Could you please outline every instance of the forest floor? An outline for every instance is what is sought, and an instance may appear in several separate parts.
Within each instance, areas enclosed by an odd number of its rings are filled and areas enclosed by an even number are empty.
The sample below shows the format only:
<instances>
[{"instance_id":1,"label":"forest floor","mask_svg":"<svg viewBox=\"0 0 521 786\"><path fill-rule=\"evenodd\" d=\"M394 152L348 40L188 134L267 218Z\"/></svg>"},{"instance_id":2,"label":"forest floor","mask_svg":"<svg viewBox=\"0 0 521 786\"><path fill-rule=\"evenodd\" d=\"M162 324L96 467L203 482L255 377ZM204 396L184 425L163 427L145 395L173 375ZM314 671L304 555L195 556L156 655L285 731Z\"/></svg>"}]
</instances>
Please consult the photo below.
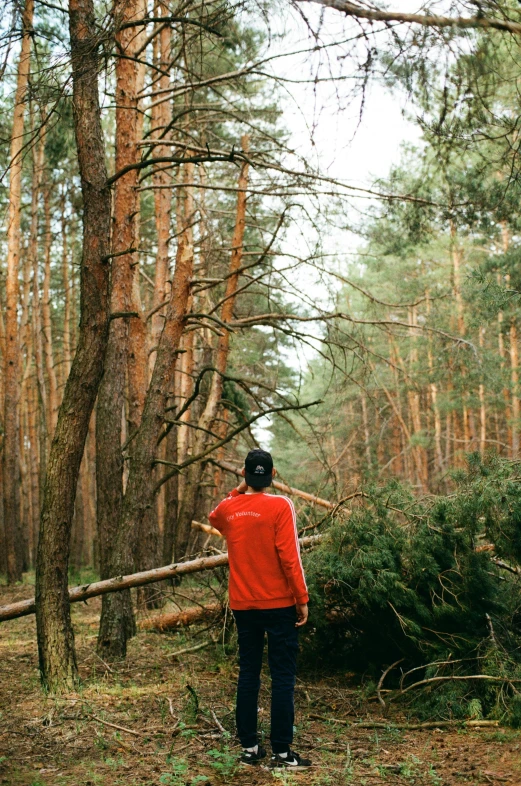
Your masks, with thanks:
<instances>
[{"instance_id":1,"label":"forest floor","mask_svg":"<svg viewBox=\"0 0 521 786\"><path fill-rule=\"evenodd\" d=\"M176 657L175 652L207 642L212 631L197 628L166 634L141 632L131 641L126 662L108 667L96 656L95 647L101 602L98 597L87 604L72 605L82 689L59 699L45 696L39 688L34 616L0 623L0 784L11 786L204 786L257 786L300 783L312 786L348 784L374 786L381 784L440 786L462 784L502 784L521 786L521 731L505 728L472 730L438 729L417 731L392 729L392 724L405 718L390 714L387 729L356 728L357 720L382 720L377 704L366 700L351 676L314 679L305 674L298 682L296 693L297 727L295 749L314 760L311 771L291 774L238 765L239 748L233 735L236 658L224 651L221 637L206 647ZM0 587L0 605L32 595L31 586ZM261 726L265 728L269 719L269 678L263 684L260 701ZM347 728L328 720L316 719L314 715L353 721Z\"/></svg>"}]
</instances>

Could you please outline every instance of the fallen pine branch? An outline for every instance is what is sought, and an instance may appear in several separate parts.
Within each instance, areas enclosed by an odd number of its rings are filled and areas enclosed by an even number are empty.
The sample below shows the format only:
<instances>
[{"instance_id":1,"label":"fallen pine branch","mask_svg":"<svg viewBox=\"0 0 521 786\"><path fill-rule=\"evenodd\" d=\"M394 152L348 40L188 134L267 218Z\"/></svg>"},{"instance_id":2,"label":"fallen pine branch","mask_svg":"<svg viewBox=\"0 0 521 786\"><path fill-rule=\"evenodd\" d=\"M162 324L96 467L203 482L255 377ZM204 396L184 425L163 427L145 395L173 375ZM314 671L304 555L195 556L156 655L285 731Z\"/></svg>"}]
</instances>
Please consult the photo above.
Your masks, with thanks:
<instances>
[{"instance_id":1,"label":"fallen pine branch","mask_svg":"<svg viewBox=\"0 0 521 786\"><path fill-rule=\"evenodd\" d=\"M521 572L519 566L513 566L498 558L493 558L492 561L495 565L501 569L505 570L514 574L518 576Z\"/></svg>"},{"instance_id":2,"label":"fallen pine branch","mask_svg":"<svg viewBox=\"0 0 521 786\"><path fill-rule=\"evenodd\" d=\"M336 723L357 728L388 728L408 730L417 730L439 728L449 728L466 727L470 728L489 727L495 727L499 726L499 720L476 720L430 721L419 723L400 723L376 721L369 721L355 722L344 719L338 719L311 713L308 717L312 719L322 720L328 722Z\"/></svg>"},{"instance_id":3,"label":"fallen pine branch","mask_svg":"<svg viewBox=\"0 0 521 786\"><path fill-rule=\"evenodd\" d=\"M512 683L517 683L521 682L521 679L511 678L480 674L478 675L461 675L439 676L424 679L416 682L404 688L401 688L394 697L389 697L389 701L390 701L397 697L402 695L415 688L426 685L436 683L454 681L477 680Z\"/></svg>"},{"instance_id":4,"label":"fallen pine branch","mask_svg":"<svg viewBox=\"0 0 521 786\"><path fill-rule=\"evenodd\" d=\"M93 597L166 580L175 577L217 568L228 564L228 555L227 552L213 556L203 557L180 563L176 563L166 566L125 576L116 577L75 587L69 589L69 602L74 603L87 600ZM0 622L28 615L35 613L36 607L35 598L25 600L0 607ZM321 540L321 535L301 538L299 542L302 547L307 547L315 545Z\"/></svg>"},{"instance_id":5,"label":"fallen pine branch","mask_svg":"<svg viewBox=\"0 0 521 786\"><path fill-rule=\"evenodd\" d=\"M102 724L115 729L137 736L142 736L142 733L104 720L94 715L88 716L93 720L94 720Z\"/></svg>"},{"instance_id":6,"label":"fallen pine branch","mask_svg":"<svg viewBox=\"0 0 521 786\"><path fill-rule=\"evenodd\" d=\"M169 657L173 657L176 658L182 655L200 650L208 646L213 643L213 640L208 640L203 642L196 645L190 647L186 647L171 653L169 653Z\"/></svg>"},{"instance_id":7,"label":"fallen pine branch","mask_svg":"<svg viewBox=\"0 0 521 786\"><path fill-rule=\"evenodd\" d=\"M221 723L218 718L214 710L212 708L211 710L211 714L217 727L221 733L225 735L227 733L226 730Z\"/></svg>"},{"instance_id":8,"label":"fallen pine branch","mask_svg":"<svg viewBox=\"0 0 521 786\"><path fill-rule=\"evenodd\" d=\"M379 680L376 691L378 700L382 707L385 713L387 706L382 696L382 692L383 684L387 675L398 665L405 659L401 658L390 665L382 674Z\"/></svg>"}]
</instances>

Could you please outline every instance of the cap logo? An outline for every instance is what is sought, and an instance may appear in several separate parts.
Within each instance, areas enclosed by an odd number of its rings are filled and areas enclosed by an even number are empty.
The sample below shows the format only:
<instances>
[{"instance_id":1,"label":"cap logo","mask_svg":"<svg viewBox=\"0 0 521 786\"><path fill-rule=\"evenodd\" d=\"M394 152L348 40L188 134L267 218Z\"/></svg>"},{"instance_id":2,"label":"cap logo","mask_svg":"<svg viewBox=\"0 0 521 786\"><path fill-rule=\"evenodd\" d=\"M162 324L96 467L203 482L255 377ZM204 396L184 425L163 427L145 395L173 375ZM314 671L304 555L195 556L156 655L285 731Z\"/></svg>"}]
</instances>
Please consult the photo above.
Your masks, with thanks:
<instances>
[{"instance_id":1,"label":"cap logo","mask_svg":"<svg viewBox=\"0 0 521 786\"><path fill-rule=\"evenodd\" d=\"M265 470L265 469L263 466L259 465L258 464L255 470L255 474L264 474Z\"/></svg>"}]
</instances>

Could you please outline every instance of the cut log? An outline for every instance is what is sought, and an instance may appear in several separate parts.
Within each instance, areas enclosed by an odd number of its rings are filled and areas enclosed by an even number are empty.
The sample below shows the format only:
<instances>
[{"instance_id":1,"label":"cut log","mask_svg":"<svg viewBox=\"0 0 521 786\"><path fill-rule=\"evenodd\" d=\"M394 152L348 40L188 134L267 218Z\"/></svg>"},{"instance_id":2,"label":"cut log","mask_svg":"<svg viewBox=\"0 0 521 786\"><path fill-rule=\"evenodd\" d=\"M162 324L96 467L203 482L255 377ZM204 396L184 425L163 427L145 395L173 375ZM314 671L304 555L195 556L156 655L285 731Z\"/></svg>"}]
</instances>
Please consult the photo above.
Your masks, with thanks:
<instances>
[{"instance_id":1,"label":"cut log","mask_svg":"<svg viewBox=\"0 0 521 786\"><path fill-rule=\"evenodd\" d=\"M289 486L278 481L273 480L272 486L278 490L291 495L299 497L311 503L331 510L335 508L336 504L301 490ZM213 463L225 470L238 476L242 476L242 469L236 467L232 464L228 462L214 460Z\"/></svg>"},{"instance_id":2,"label":"cut log","mask_svg":"<svg viewBox=\"0 0 521 786\"><path fill-rule=\"evenodd\" d=\"M165 614L146 619L139 623L140 630L151 630L161 632L183 627L187 627L193 624L218 618L223 611L223 606L219 603L213 603L206 606L192 607L182 611L173 613Z\"/></svg>"},{"instance_id":3,"label":"cut log","mask_svg":"<svg viewBox=\"0 0 521 786\"><path fill-rule=\"evenodd\" d=\"M92 597L158 582L178 576L214 569L228 564L228 556L226 552L218 555L199 558L181 563L176 563L162 567L125 576L116 577L109 579L75 587L69 589L69 602L73 603L87 600ZM35 613L36 608L35 599L31 598L26 600L0 607L0 622L28 615ZM301 538L299 542L302 547L314 546L320 541L322 536L318 535Z\"/></svg>"}]
</instances>

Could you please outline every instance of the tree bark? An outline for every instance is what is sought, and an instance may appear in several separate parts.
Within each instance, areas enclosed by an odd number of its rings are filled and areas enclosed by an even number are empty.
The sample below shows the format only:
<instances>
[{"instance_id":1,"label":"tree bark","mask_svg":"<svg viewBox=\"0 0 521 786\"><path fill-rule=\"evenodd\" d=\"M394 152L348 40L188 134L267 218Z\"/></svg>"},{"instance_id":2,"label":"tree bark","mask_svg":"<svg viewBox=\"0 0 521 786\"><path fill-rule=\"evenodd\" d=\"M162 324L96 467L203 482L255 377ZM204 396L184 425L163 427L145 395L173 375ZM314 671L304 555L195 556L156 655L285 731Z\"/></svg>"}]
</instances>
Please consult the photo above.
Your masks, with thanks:
<instances>
[{"instance_id":1,"label":"tree bark","mask_svg":"<svg viewBox=\"0 0 521 786\"><path fill-rule=\"evenodd\" d=\"M109 313L109 285L110 193L107 181L103 135L101 125L98 92L98 35L92 0L69 0L69 17L73 87L73 114L83 200L83 249L81 267L81 318L78 344L58 415L58 420L49 456L41 516L36 579L36 614L40 671L43 684L52 692L73 688L78 678L67 586L70 533L78 476L90 419L102 374L108 335Z\"/></svg>"},{"instance_id":2,"label":"tree bark","mask_svg":"<svg viewBox=\"0 0 521 786\"><path fill-rule=\"evenodd\" d=\"M487 415L486 408L485 387L483 379L479 385L478 393L479 397L480 407L480 452L482 456L485 455L487 435ZM481 350L483 350L485 345L485 328L482 324L479 328L479 345Z\"/></svg>"},{"instance_id":3,"label":"tree bark","mask_svg":"<svg viewBox=\"0 0 521 786\"><path fill-rule=\"evenodd\" d=\"M39 197L44 161L45 136L42 130L37 148L33 153L32 194L30 249L33 276L32 287L32 333L35 369L37 384L37 395L39 419L41 428L40 451L40 480L44 481L48 449L48 435L47 419L48 415L47 396L47 386L44 373L44 359L41 305L39 283L38 244L39 216Z\"/></svg>"},{"instance_id":4,"label":"tree bark","mask_svg":"<svg viewBox=\"0 0 521 786\"><path fill-rule=\"evenodd\" d=\"M172 195L172 176L169 168L157 168L153 175L153 184L157 187L154 192L155 220L157 243L156 259L152 307L155 308L165 301L169 264L170 214ZM155 131L153 138L165 140L165 144L153 148L158 157L169 156L171 149L168 143L172 134L167 130L172 120L172 101L164 101L160 103L154 103L152 110L152 126ZM170 82L167 70L169 65L171 46L171 28L167 25L161 25L161 31L155 40L157 50L155 59L158 67L162 69L158 84L158 90L167 90ZM164 320L162 312L158 311L151 317L151 339L150 370L152 371L155 358L155 348L159 339ZM155 17L169 15L168 4L159 0L156 4Z\"/></svg>"},{"instance_id":5,"label":"tree bark","mask_svg":"<svg viewBox=\"0 0 521 786\"><path fill-rule=\"evenodd\" d=\"M37 422L38 404L38 398L35 384L30 382L28 389L29 394L28 409L28 431L30 451L30 467L32 510L31 536L32 538L31 549L33 557L33 565L36 561L40 513L40 467L41 445L38 436Z\"/></svg>"},{"instance_id":6,"label":"tree bark","mask_svg":"<svg viewBox=\"0 0 521 786\"><path fill-rule=\"evenodd\" d=\"M430 379L429 386L430 398L434 419L434 435L435 461L436 473L440 478L443 472L442 432L440 412L438 402L438 387L434 379L434 365L432 349L432 339L429 335L428 344L428 364ZM427 315L430 316L431 312L431 300L427 291L427 298L426 302L427 308Z\"/></svg>"},{"instance_id":7,"label":"tree bark","mask_svg":"<svg viewBox=\"0 0 521 786\"><path fill-rule=\"evenodd\" d=\"M173 560L175 537L175 529L177 520L178 504L178 475L174 475L164 486L165 490L165 515L163 537L163 563L166 564ZM177 436L176 429L172 428L168 434L166 440L166 454L167 460L177 464Z\"/></svg>"},{"instance_id":8,"label":"tree bark","mask_svg":"<svg viewBox=\"0 0 521 786\"><path fill-rule=\"evenodd\" d=\"M185 237L181 235L178 240L178 247L170 301L167 310L165 323L158 345L156 360L146 399L140 427L131 444L132 448L128 481L116 537L115 562L116 574L126 573L133 562L132 556L135 551L136 538L141 529L143 518L155 502L156 484L154 469L158 442L163 426L165 413L172 386L176 359L183 330L186 322L193 267L193 255L191 247L187 245ZM126 643L132 632L127 628L124 640L120 639L122 657L126 652ZM186 216L189 224L192 217Z\"/></svg>"},{"instance_id":9,"label":"tree bark","mask_svg":"<svg viewBox=\"0 0 521 786\"><path fill-rule=\"evenodd\" d=\"M45 365L47 374L48 388L47 432L51 441L56 426L58 407L57 379L55 370L52 331L50 282L51 278L51 248L52 244L51 225L50 188L48 184L44 191L44 213L45 229L44 252L44 272L42 306L42 321Z\"/></svg>"},{"instance_id":10,"label":"tree bark","mask_svg":"<svg viewBox=\"0 0 521 786\"><path fill-rule=\"evenodd\" d=\"M64 292L63 321L63 368L64 382L66 382L71 366L71 337L70 333L71 313L71 305L69 275L68 242L68 228L65 212L65 192L62 196L61 213L62 253L62 279Z\"/></svg>"},{"instance_id":11,"label":"tree bark","mask_svg":"<svg viewBox=\"0 0 521 786\"><path fill-rule=\"evenodd\" d=\"M465 326L463 302L461 291L461 267L463 259L463 253L458 241L456 222L450 220L450 249L452 265L452 284L453 294L456 306L456 327L460 336L465 336ZM469 448L468 408L467 403L468 395L464 387L461 395L462 409L461 424L457 411L453 411L454 431L454 462L456 466L465 466L464 454ZM462 385L465 377L465 369L461 368Z\"/></svg>"},{"instance_id":12,"label":"tree bark","mask_svg":"<svg viewBox=\"0 0 521 786\"><path fill-rule=\"evenodd\" d=\"M146 326L141 301L137 271L137 265L133 269L134 273L132 307L132 311L137 313L138 317L131 320L129 328L128 377L128 429L130 435L135 434L139 428L145 400L148 378L147 345ZM157 503L157 498L154 504L148 509L141 523L141 528L136 539L135 568L139 570L150 569L159 562L159 541ZM152 608L157 608L157 593L146 586L138 592L138 606ZM132 442L129 447L132 451ZM157 474L157 466L154 473Z\"/></svg>"},{"instance_id":13,"label":"tree bark","mask_svg":"<svg viewBox=\"0 0 521 786\"><path fill-rule=\"evenodd\" d=\"M221 322L227 323L232 321L235 298L243 255L243 249L246 220L246 208L249 166L243 161L239 176L235 227L232 240L232 249L229 270L221 312ZM208 438L207 431L211 431L217 414L221 399L223 386L223 376L227 367L230 344L230 333L225 328L219 337L215 359L216 372L214 372L208 397L203 411L198 419L194 450L195 456L204 451ZM180 506L176 531L175 558L180 559L186 555L190 536L191 522L195 513L198 495L205 463L194 463L188 467L186 484ZM241 140L241 148L246 155L249 151L249 137L245 134Z\"/></svg>"},{"instance_id":14,"label":"tree bark","mask_svg":"<svg viewBox=\"0 0 521 786\"><path fill-rule=\"evenodd\" d=\"M82 461L76 495L76 500L71 532L70 558L69 565L72 572L79 574L82 565L83 553L85 538L85 502L83 492L83 487L84 463Z\"/></svg>"},{"instance_id":15,"label":"tree bark","mask_svg":"<svg viewBox=\"0 0 521 786\"><path fill-rule=\"evenodd\" d=\"M512 390L505 385L503 389L503 396L505 404L505 415L507 435L507 440L511 458L513 454L513 445L515 437L513 429L513 411ZM501 310L498 315L498 338L499 352L501 359L501 368L504 373L506 370L506 351L504 339L504 314ZM502 250L505 255L508 252L510 244L510 230L506 221L501 221L501 228ZM510 280L510 276L507 272L505 276L504 284L508 287ZM497 273L497 280L498 285L502 285L501 274Z\"/></svg>"},{"instance_id":16,"label":"tree bark","mask_svg":"<svg viewBox=\"0 0 521 786\"><path fill-rule=\"evenodd\" d=\"M19 431L19 341L17 312L19 291L18 280L20 253L21 194L22 156L24 133L24 120L30 65L30 57L34 4L33 0L26 0L22 18L22 40L18 68L10 152L9 211L8 218L7 241L4 378L3 499L6 555L7 559L7 580L12 583L22 579L22 565L17 552L17 543L20 539L20 496L19 492L20 474Z\"/></svg>"},{"instance_id":17,"label":"tree bark","mask_svg":"<svg viewBox=\"0 0 521 786\"><path fill-rule=\"evenodd\" d=\"M519 453L519 422L520 410L519 387L519 372L518 349L517 324L514 316L511 320L509 332L510 347L511 381L512 423L511 427L512 435L512 458L517 460Z\"/></svg>"},{"instance_id":18,"label":"tree bark","mask_svg":"<svg viewBox=\"0 0 521 786\"><path fill-rule=\"evenodd\" d=\"M428 467L426 450L421 444L415 444L412 449L415 455L415 462L417 469L417 482L420 486L423 492L427 492L428 488ZM416 389L409 389L408 396L413 432L417 439L421 439L422 433L420 398L420 392ZM418 360L418 353L416 345L417 336L416 331L412 331L411 339L412 345L410 356L411 372L412 377L415 371ZM412 328L417 325L417 308L413 306L409 311L409 322Z\"/></svg>"},{"instance_id":19,"label":"tree bark","mask_svg":"<svg viewBox=\"0 0 521 786\"><path fill-rule=\"evenodd\" d=\"M372 470L372 463L370 439L367 408L367 397L365 391L363 391L360 396L361 400L362 418L362 422L364 438L364 444L366 467L366 472Z\"/></svg>"},{"instance_id":20,"label":"tree bark","mask_svg":"<svg viewBox=\"0 0 521 786\"><path fill-rule=\"evenodd\" d=\"M101 384L97 407L96 426L96 463L98 535L101 578L114 575L116 557L117 529L123 498L122 414L124 405L129 353L130 326L126 317L111 321L107 354L106 373ZM116 181L114 197L114 223L112 243L113 261L111 304L114 313L133 313L133 267L137 261L138 172L134 168ZM138 118L138 100L137 96L138 64L135 60L140 37L133 28L118 29L116 42L120 56L116 60L116 116L115 167L117 172L138 160L137 138ZM124 656L127 639L136 633L130 592L103 598L97 648L102 658L112 659ZM139 16L140 1L116 0L114 8L115 25L119 27ZM130 389L129 412L134 410L134 395Z\"/></svg>"}]
</instances>

